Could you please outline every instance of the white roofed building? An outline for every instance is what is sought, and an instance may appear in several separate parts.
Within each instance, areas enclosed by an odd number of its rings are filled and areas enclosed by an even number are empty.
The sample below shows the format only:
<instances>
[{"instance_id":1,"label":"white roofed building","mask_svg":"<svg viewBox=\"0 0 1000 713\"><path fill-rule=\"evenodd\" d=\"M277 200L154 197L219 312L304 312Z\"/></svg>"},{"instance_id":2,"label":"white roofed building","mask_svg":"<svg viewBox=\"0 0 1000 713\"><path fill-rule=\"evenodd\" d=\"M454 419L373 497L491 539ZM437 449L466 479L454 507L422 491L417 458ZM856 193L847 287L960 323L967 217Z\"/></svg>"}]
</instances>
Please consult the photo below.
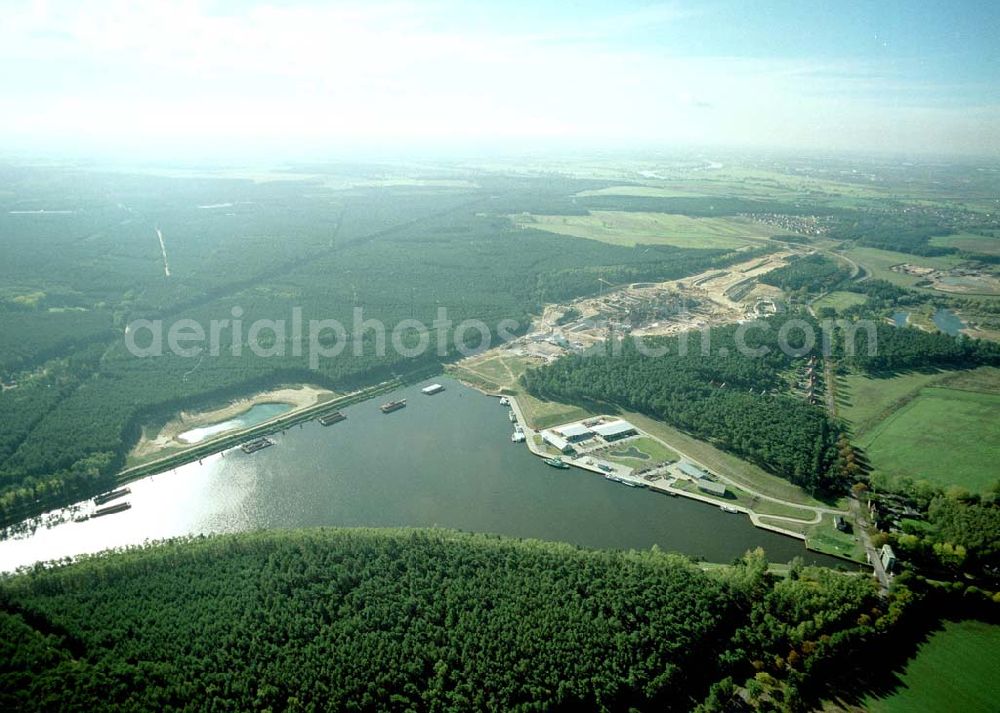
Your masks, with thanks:
<instances>
[{"instance_id":1,"label":"white roofed building","mask_svg":"<svg viewBox=\"0 0 1000 713\"><path fill-rule=\"evenodd\" d=\"M571 443L551 430L543 430L541 434L543 441L556 449L562 453L569 453L573 451Z\"/></svg>"},{"instance_id":2,"label":"white roofed building","mask_svg":"<svg viewBox=\"0 0 1000 713\"><path fill-rule=\"evenodd\" d=\"M577 442L589 438L593 435L590 429L578 423L575 423L564 426L553 428L552 431L569 442Z\"/></svg>"},{"instance_id":3,"label":"white roofed building","mask_svg":"<svg viewBox=\"0 0 1000 713\"><path fill-rule=\"evenodd\" d=\"M622 419L618 419L610 422L593 426L591 430L599 435L606 441L615 441L629 436L636 435L639 431L630 423Z\"/></svg>"}]
</instances>

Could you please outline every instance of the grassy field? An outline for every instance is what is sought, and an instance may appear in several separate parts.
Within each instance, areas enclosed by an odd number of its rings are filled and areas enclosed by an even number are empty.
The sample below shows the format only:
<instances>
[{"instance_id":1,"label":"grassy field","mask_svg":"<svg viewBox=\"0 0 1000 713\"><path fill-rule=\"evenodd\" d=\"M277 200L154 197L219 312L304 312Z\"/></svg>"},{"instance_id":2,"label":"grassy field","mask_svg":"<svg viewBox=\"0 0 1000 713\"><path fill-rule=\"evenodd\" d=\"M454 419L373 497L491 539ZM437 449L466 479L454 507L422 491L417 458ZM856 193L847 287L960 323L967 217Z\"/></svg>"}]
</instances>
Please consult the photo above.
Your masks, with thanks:
<instances>
[{"instance_id":1,"label":"grassy field","mask_svg":"<svg viewBox=\"0 0 1000 713\"><path fill-rule=\"evenodd\" d=\"M580 237L617 245L633 246L639 244L671 245L690 248L738 248L766 238L775 232L773 228L738 218L695 218L682 215L662 213L613 211L594 211L584 216L557 216L535 215L526 220L515 218L526 226L559 234Z\"/></svg>"},{"instance_id":2,"label":"grassy field","mask_svg":"<svg viewBox=\"0 0 1000 713\"><path fill-rule=\"evenodd\" d=\"M890 413L900 401L914 395L922 388L939 381L947 376L946 372L923 373L913 372L887 378L873 378L864 375L854 374L837 378L838 414L849 422L855 437L859 437Z\"/></svg>"},{"instance_id":3,"label":"grassy field","mask_svg":"<svg viewBox=\"0 0 1000 713\"><path fill-rule=\"evenodd\" d=\"M1000 458L1000 395L937 387L925 387L912 399L864 434L858 442L865 448L874 469L893 475L907 475L943 486L956 484L974 491L984 491L996 480L996 464Z\"/></svg>"},{"instance_id":4,"label":"grassy field","mask_svg":"<svg viewBox=\"0 0 1000 713\"><path fill-rule=\"evenodd\" d=\"M953 247L967 252L994 255L1000 255L1000 237L991 237L968 233L960 233L952 235L932 238L930 244L937 246Z\"/></svg>"},{"instance_id":5,"label":"grassy field","mask_svg":"<svg viewBox=\"0 0 1000 713\"><path fill-rule=\"evenodd\" d=\"M537 361L522 357L492 356L484 359L473 359L448 367L448 372L457 378L487 391L497 393L501 392L516 396L526 419L531 427L540 429L596 415L586 410L575 406L549 401L542 401L524 392L517 380L529 366L537 365Z\"/></svg>"},{"instance_id":6,"label":"grassy field","mask_svg":"<svg viewBox=\"0 0 1000 713\"><path fill-rule=\"evenodd\" d=\"M726 484L727 490L727 497L718 497L700 490L695 482L687 480L679 480L674 485L677 489L697 494L702 497L717 501L721 504L738 505L748 508L760 515L771 515L794 518L805 521L811 520L814 516L814 511L764 500L740 488ZM807 525L799 525L781 520L775 520L770 523L794 531L804 531Z\"/></svg>"},{"instance_id":7,"label":"grassy field","mask_svg":"<svg viewBox=\"0 0 1000 713\"><path fill-rule=\"evenodd\" d=\"M905 263L926 267L945 269L952 267L961 261L957 258L948 256L942 257L925 257L873 248L858 247L845 251L845 255L862 265L877 279L883 279L897 285L905 287L912 287L924 278L895 272L889 268L895 265Z\"/></svg>"},{"instance_id":8,"label":"grassy field","mask_svg":"<svg viewBox=\"0 0 1000 713\"><path fill-rule=\"evenodd\" d=\"M623 443L617 447L612 447L601 453L601 457L606 459L636 468L640 468L663 462L674 462L680 459L678 454L665 446L657 440L645 436ZM646 457L636 457L635 450Z\"/></svg>"},{"instance_id":9,"label":"grassy field","mask_svg":"<svg viewBox=\"0 0 1000 713\"><path fill-rule=\"evenodd\" d=\"M833 515L825 514L819 523L805 527L806 542L809 549L826 554L849 558L857 562L864 563L866 559L864 546L857 537L856 531L845 533L836 529Z\"/></svg>"},{"instance_id":10,"label":"grassy field","mask_svg":"<svg viewBox=\"0 0 1000 713\"><path fill-rule=\"evenodd\" d=\"M797 486L775 475L770 474L755 466L720 450L708 443L696 439L673 428L664 423L637 413L627 412L622 416L640 428L662 440L698 461L712 471L745 485L762 494L799 504L817 506L825 504L813 498Z\"/></svg>"},{"instance_id":11,"label":"grassy field","mask_svg":"<svg viewBox=\"0 0 1000 713\"><path fill-rule=\"evenodd\" d=\"M839 313L852 306L862 304L866 301L866 296L858 293L842 291L834 291L822 297L813 303L813 307L818 310L824 307L831 307Z\"/></svg>"},{"instance_id":12,"label":"grassy field","mask_svg":"<svg viewBox=\"0 0 1000 713\"><path fill-rule=\"evenodd\" d=\"M910 660L900 678L901 687L887 697L869 696L864 702L864 708L872 713L917 713L943 711L961 711L965 713L996 711L1000 700L1000 679L996 674L997 663L1000 659L1000 626L975 621L945 622L943 629L933 634L929 640L920 646L916 656Z\"/></svg>"}]
</instances>

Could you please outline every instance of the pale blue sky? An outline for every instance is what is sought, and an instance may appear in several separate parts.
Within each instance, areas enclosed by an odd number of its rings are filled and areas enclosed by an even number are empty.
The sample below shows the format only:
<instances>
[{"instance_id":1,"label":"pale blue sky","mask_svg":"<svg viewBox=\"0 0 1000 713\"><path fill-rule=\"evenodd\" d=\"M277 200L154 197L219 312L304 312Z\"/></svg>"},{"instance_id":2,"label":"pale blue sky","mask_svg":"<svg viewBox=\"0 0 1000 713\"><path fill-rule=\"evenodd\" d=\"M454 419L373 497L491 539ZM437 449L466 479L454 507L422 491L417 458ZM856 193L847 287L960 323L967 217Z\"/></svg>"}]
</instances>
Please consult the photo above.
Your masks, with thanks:
<instances>
[{"instance_id":1,"label":"pale blue sky","mask_svg":"<svg viewBox=\"0 0 1000 713\"><path fill-rule=\"evenodd\" d=\"M873 150L998 155L1000 148L1000 15L994 3L773 1L769 2L476 2L449 0L382 2L107 2L5 2L0 30L0 150L49 146L168 153L187 148L276 149L503 143L509 145L703 146Z\"/></svg>"}]
</instances>

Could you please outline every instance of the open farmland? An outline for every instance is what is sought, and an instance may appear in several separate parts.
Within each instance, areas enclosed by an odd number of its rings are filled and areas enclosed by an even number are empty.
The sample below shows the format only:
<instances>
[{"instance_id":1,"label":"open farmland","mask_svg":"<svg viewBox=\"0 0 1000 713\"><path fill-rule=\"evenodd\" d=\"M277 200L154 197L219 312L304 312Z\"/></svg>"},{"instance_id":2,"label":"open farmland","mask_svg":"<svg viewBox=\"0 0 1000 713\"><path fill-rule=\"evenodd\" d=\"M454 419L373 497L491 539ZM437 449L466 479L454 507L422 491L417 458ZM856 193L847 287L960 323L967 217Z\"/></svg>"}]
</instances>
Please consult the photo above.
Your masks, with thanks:
<instances>
[{"instance_id":1,"label":"open farmland","mask_svg":"<svg viewBox=\"0 0 1000 713\"><path fill-rule=\"evenodd\" d=\"M1000 458L1000 395L937 387L925 387L912 399L861 438L861 445L866 448L874 469L893 475L906 475L932 482L940 486L959 485L974 491L985 491L995 480L996 464Z\"/></svg>"},{"instance_id":2,"label":"open farmland","mask_svg":"<svg viewBox=\"0 0 1000 713\"><path fill-rule=\"evenodd\" d=\"M912 288L923 279L917 276L902 273L889 269L893 266L905 263L918 266L939 269L947 269L955 266L960 260L953 256L937 257L928 257L867 247L855 247L844 252L847 257L862 265L874 278L885 280L902 287Z\"/></svg>"},{"instance_id":3,"label":"open farmland","mask_svg":"<svg viewBox=\"0 0 1000 713\"><path fill-rule=\"evenodd\" d=\"M866 300L865 296L858 293L842 291L836 291L825 295L812 304L817 310L826 307L831 307L839 313L850 307L857 305L864 304Z\"/></svg>"},{"instance_id":4,"label":"open farmland","mask_svg":"<svg viewBox=\"0 0 1000 713\"><path fill-rule=\"evenodd\" d=\"M870 696L864 701L864 708L872 713L910 713L938 711L995 711L997 702L1000 698L1000 680L996 676L996 663L1000 657L1000 626L974 621L946 622L942 630L935 633L924 643L899 677L901 686L892 694L884 697Z\"/></svg>"},{"instance_id":5,"label":"open farmland","mask_svg":"<svg viewBox=\"0 0 1000 713\"><path fill-rule=\"evenodd\" d=\"M931 238L930 244L936 246L952 247L966 252L992 255L996 256L1000 255L1000 236L989 236L972 233L960 233L951 235Z\"/></svg>"},{"instance_id":6,"label":"open farmland","mask_svg":"<svg viewBox=\"0 0 1000 713\"><path fill-rule=\"evenodd\" d=\"M515 218L523 226L559 234L585 238L615 245L629 246L642 245L669 245L681 247L720 248L739 248L767 238L776 231L772 228L739 218L705 217L699 218L676 214L647 212L605 211L597 210L585 215L535 215Z\"/></svg>"},{"instance_id":7,"label":"open farmland","mask_svg":"<svg viewBox=\"0 0 1000 713\"><path fill-rule=\"evenodd\" d=\"M886 418L907 399L911 398L924 387L940 380L946 376L947 372L911 372L887 378L879 378L862 374L852 374L838 379L837 393L839 414L846 419L851 426L855 437L859 437Z\"/></svg>"}]
</instances>

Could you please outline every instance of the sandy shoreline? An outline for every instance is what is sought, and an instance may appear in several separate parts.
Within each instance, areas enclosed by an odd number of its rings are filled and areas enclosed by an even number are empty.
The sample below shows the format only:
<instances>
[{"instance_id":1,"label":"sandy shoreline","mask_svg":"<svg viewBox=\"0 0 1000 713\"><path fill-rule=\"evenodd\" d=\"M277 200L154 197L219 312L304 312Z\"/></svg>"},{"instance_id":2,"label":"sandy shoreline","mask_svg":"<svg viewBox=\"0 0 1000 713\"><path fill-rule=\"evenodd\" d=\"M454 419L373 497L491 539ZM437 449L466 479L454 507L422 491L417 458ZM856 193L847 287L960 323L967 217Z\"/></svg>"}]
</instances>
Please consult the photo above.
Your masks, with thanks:
<instances>
[{"instance_id":1,"label":"sandy shoreline","mask_svg":"<svg viewBox=\"0 0 1000 713\"><path fill-rule=\"evenodd\" d=\"M180 434L192 429L220 423L236 417L248 411L256 405L271 403L289 404L294 408L309 406L334 398L336 394L330 390L313 385L305 384L261 392L245 398L235 400L220 408L201 412L182 411L154 434L144 427L142 436L128 456L129 461L152 456L172 447L185 447L191 445L177 439Z\"/></svg>"}]
</instances>

